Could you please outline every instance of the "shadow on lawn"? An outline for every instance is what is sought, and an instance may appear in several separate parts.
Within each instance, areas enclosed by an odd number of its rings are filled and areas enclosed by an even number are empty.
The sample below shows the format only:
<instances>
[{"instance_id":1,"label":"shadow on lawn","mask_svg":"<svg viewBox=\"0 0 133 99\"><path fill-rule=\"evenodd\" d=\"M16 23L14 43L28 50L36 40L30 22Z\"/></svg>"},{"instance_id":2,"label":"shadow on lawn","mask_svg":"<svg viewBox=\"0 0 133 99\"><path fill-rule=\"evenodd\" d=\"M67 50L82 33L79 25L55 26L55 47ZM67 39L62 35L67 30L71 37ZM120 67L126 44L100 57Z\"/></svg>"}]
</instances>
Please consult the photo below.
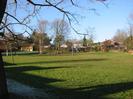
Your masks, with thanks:
<instances>
[{"instance_id":1,"label":"shadow on lawn","mask_svg":"<svg viewBox=\"0 0 133 99\"><path fill-rule=\"evenodd\" d=\"M53 63L57 64L55 63L67 63L71 62L69 63L74 62L83 62L96 61L94 62L101 61L109 60L106 58L96 58L92 59L82 59L68 60L61 60L49 61L45 61L33 62L29 62L25 63L27 62L21 63L17 63L17 65L23 65L28 64L26 65L31 64L44 64L45 62L45 64L49 63L49 64ZM6 63L4 64L11 65L10 63Z\"/></svg>"},{"instance_id":2,"label":"shadow on lawn","mask_svg":"<svg viewBox=\"0 0 133 99\"><path fill-rule=\"evenodd\" d=\"M46 67L29 66L15 67L9 66L11 67L6 67L7 74L8 78L14 79L15 80L21 83L37 88L43 88L44 91L49 93L56 94L57 98L62 99L112 99L106 97L107 95L114 94L119 92L123 92L128 90L133 89L133 82L118 83L114 84L97 85L97 86L86 87L71 89L63 88L59 88L55 86L50 85L50 83L57 82L62 82L65 80L57 79L56 79L44 77L39 76L30 74L31 73L25 73L25 71L33 71L40 72L40 70L58 69L63 68L68 68L68 67L50 67L44 68ZM133 95L131 96L132 98L133 96Z\"/></svg>"}]
</instances>

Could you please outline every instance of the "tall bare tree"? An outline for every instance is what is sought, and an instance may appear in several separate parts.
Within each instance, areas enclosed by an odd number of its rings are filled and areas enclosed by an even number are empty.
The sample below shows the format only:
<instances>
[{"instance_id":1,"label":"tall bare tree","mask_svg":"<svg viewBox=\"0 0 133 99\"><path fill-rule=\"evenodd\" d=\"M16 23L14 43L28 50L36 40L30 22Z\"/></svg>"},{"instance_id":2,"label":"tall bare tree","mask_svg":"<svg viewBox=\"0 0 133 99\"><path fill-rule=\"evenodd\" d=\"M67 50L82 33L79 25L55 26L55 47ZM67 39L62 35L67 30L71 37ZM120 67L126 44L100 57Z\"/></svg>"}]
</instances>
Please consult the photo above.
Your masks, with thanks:
<instances>
[{"instance_id":1,"label":"tall bare tree","mask_svg":"<svg viewBox=\"0 0 133 99\"><path fill-rule=\"evenodd\" d=\"M133 24L129 24L129 26L126 38L124 42L124 44L127 48L128 50L132 50L133 48Z\"/></svg>"},{"instance_id":2,"label":"tall bare tree","mask_svg":"<svg viewBox=\"0 0 133 99\"><path fill-rule=\"evenodd\" d=\"M70 31L68 23L66 21L58 19L57 19L53 22L52 27L53 25L53 29L55 36L54 42L57 50L61 50L60 49L61 44L63 44L65 40L65 37L66 39Z\"/></svg>"},{"instance_id":3,"label":"tall bare tree","mask_svg":"<svg viewBox=\"0 0 133 99\"><path fill-rule=\"evenodd\" d=\"M47 36L46 31L48 22L44 20L40 20L38 24L38 32L39 46L39 53L42 54L44 43L44 39L46 39L45 35L46 36Z\"/></svg>"},{"instance_id":4,"label":"tall bare tree","mask_svg":"<svg viewBox=\"0 0 133 99\"><path fill-rule=\"evenodd\" d=\"M2 58L2 54L1 53L3 52L0 51L0 97L1 99L8 98L8 93L6 81L6 77L4 69L3 59ZM1 0L0 7L0 25L1 23L5 12L7 1L7 0Z\"/></svg>"},{"instance_id":5,"label":"tall bare tree","mask_svg":"<svg viewBox=\"0 0 133 99\"><path fill-rule=\"evenodd\" d=\"M35 1L37 0L0 0L1 4L0 2L0 30L4 29L5 28L12 33L12 32L8 26L12 25L19 24L23 25L29 28L29 26L27 26L27 22L29 22L29 19L33 17L32 16L36 15L36 13L40 7L52 7L56 9L62 13L64 13L64 14L67 18L70 24L71 24L72 19L76 19L75 18L71 12L70 14L70 11L66 9L62 9L63 6L61 5L65 2L66 4L66 0L43 0L37 1L39 0ZM4 97L8 94L7 89L5 74L4 70L2 57L1 52L0 50L0 99L4 99L7 97ZM28 10L29 7L29 13L26 17L20 18L19 18L11 13L8 13L11 11L6 10L7 5L7 1L11 4L8 5L12 5L14 2L14 8L16 11L17 13L17 10L20 10L18 5L23 5L22 9L24 7ZM4 15L13 19L15 20L13 21L11 21L11 22L7 24L2 21ZM69 0L67 1L71 6L78 7L78 3L77 5L76 0ZM103 2L107 0L105 0L94 0L96 1ZM26 32L27 34L27 31L23 31ZM16 13L15 13L16 15L18 14ZM25 7L24 5L25 3ZM10 8L9 10L11 10ZM13 10L12 12L14 12Z\"/></svg>"},{"instance_id":6,"label":"tall bare tree","mask_svg":"<svg viewBox=\"0 0 133 99\"><path fill-rule=\"evenodd\" d=\"M120 43L124 43L124 42L127 37L127 33L123 30L117 30L116 34L114 35L113 40Z\"/></svg>"}]
</instances>

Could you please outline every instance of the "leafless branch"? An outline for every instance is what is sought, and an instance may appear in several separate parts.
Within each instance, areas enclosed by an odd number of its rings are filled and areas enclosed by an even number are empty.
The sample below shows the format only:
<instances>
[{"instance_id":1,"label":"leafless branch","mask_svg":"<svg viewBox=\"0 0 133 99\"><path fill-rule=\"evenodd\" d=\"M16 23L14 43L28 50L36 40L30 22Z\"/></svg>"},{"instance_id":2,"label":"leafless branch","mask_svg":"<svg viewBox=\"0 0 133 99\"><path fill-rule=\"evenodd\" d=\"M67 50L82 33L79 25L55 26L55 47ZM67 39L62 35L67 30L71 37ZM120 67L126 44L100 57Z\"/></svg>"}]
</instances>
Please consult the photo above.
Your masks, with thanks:
<instances>
[{"instance_id":1,"label":"leafless branch","mask_svg":"<svg viewBox=\"0 0 133 99\"><path fill-rule=\"evenodd\" d=\"M35 6L52 6L48 4L35 3L31 0L27 0L29 3Z\"/></svg>"},{"instance_id":2,"label":"leafless branch","mask_svg":"<svg viewBox=\"0 0 133 99\"><path fill-rule=\"evenodd\" d=\"M14 41L16 37L16 35L12 32L14 31L10 30L10 29L7 25L5 28L12 34ZM3 25L6 25L4 24L6 23L2 22Z\"/></svg>"},{"instance_id":3,"label":"leafless branch","mask_svg":"<svg viewBox=\"0 0 133 99\"><path fill-rule=\"evenodd\" d=\"M10 14L7 12L5 12L6 15L11 17L12 18L18 22L14 23L11 23L3 25L0 29L0 30L6 27L7 29L8 26L18 24L23 25L27 27L31 30L32 30L28 25L24 24L28 18L29 19L31 16L35 15L36 12L37 14L36 10L36 6L41 7L47 6L52 7L63 13L67 18L67 20L68 20L71 27L77 34L81 34L77 32L76 29L73 28L71 23L73 20L78 23L78 21L75 16L75 15L71 13L71 12L60 7L59 5L63 3L64 1L65 0L61 0L53 2L49 0L44 0L44 2L42 3L38 3L32 0L26 0L29 4L33 5L34 8L32 13L31 13L27 16L21 21L14 16ZM79 7L75 2L74 0L70 0L70 3L74 6ZM95 0L101 2L105 5L107 6L104 2L107 0ZM14 0L14 2L17 6L18 1L17 3L17 0ZM89 9L95 11L97 10L94 9Z\"/></svg>"},{"instance_id":4,"label":"leafless branch","mask_svg":"<svg viewBox=\"0 0 133 99\"><path fill-rule=\"evenodd\" d=\"M10 16L11 17L17 21L17 23L11 23L5 24L7 23L5 22L2 23L6 23L2 25L4 26L0 27L0 31L1 30L6 27L7 29L8 26L17 24L22 25L26 27L32 31L32 28L26 24L24 23L24 19L21 23L21 21L18 20L20 19L18 19L12 15L6 12L5 11L6 17ZM6 20L7 20L7 19L6 18Z\"/></svg>"},{"instance_id":5,"label":"leafless branch","mask_svg":"<svg viewBox=\"0 0 133 99\"><path fill-rule=\"evenodd\" d=\"M10 14L7 12L4 13L6 14L14 19L19 23L21 24L22 23L18 20L20 19L18 19L14 16Z\"/></svg>"}]
</instances>

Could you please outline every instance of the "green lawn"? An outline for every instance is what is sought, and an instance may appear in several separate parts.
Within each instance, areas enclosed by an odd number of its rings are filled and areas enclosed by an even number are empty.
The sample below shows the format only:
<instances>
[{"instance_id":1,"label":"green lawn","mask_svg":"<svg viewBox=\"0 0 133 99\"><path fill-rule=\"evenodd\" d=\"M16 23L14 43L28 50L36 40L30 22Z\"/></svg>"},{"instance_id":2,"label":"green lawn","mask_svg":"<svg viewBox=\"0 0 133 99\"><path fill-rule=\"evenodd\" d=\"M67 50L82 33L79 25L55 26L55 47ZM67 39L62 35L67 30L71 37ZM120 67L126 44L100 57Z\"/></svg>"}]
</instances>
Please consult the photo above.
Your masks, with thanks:
<instances>
[{"instance_id":1,"label":"green lawn","mask_svg":"<svg viewBox=\"0 0 133 99\"><path fill-rule=\"evenodd\" d=\"M11 78L17 81L30 86L43 89L45 92L53 94L57 96L61 99L133 99L133 55L132 55L125 53L119 53L115 52L105 53L99 52L97 53L85 53L77 54L73 56L69 55L55 56L35 55L19 56L14 56L14 61L15 65L12 65L12 60L11 56L5 57L4 56L4 60L6 63L6 70L8 78Z\"/></svg>"}]
</instances>

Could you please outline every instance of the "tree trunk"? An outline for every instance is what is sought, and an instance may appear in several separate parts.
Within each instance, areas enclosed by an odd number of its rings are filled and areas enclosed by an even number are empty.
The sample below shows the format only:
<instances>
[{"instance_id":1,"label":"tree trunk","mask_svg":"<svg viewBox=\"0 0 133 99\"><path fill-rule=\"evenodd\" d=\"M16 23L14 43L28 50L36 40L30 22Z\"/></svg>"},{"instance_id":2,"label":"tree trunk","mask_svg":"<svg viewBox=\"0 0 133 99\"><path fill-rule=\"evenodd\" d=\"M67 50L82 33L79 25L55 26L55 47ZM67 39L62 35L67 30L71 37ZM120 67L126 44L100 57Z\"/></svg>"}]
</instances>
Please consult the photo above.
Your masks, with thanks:
<instances>
[{"instance_id":1,"label":"tree trunk","mask_svg":"<svg viewBox=\"0 0 133 99\"><path fill-rule=\"evenodd\" d=\"M6 8L7 0L0 0L0 24L1 24L4 14Z\"/></svg>"},{"instance_id":2,"label":"tree trunk","mask_svg":"<svg viewBox=\"0 0 133 99\"><path fill-rule=\"evenodd\" d=\"M0 52L0 99L8 99L8 92L7 88L6 77L4 67L2 56L1 51ZM6 8L7 0L0 0L0 24L1 24L4 14Z\"/></svg>"},{"instance_id":3,"label":"tree trunk","mask_svg":"<svg viewBox=\"0 0 133 99\"><path fill-rule=\"evenodd\" d=\"M7 88L6 77L4 67L2 56L1 51L0 53L0 99L7 99L8 97L8 92Z\"/></svg>"},{"instance_id":4,"label":"tree trunk","mask_svg":"<svg viewBox=\"0 0 133 99\"><path fill-rule=\"evenodd\" d=\"M39 43L39 54L42 54L42 40L40 38Z\"/></svg>"}]
</instances>

